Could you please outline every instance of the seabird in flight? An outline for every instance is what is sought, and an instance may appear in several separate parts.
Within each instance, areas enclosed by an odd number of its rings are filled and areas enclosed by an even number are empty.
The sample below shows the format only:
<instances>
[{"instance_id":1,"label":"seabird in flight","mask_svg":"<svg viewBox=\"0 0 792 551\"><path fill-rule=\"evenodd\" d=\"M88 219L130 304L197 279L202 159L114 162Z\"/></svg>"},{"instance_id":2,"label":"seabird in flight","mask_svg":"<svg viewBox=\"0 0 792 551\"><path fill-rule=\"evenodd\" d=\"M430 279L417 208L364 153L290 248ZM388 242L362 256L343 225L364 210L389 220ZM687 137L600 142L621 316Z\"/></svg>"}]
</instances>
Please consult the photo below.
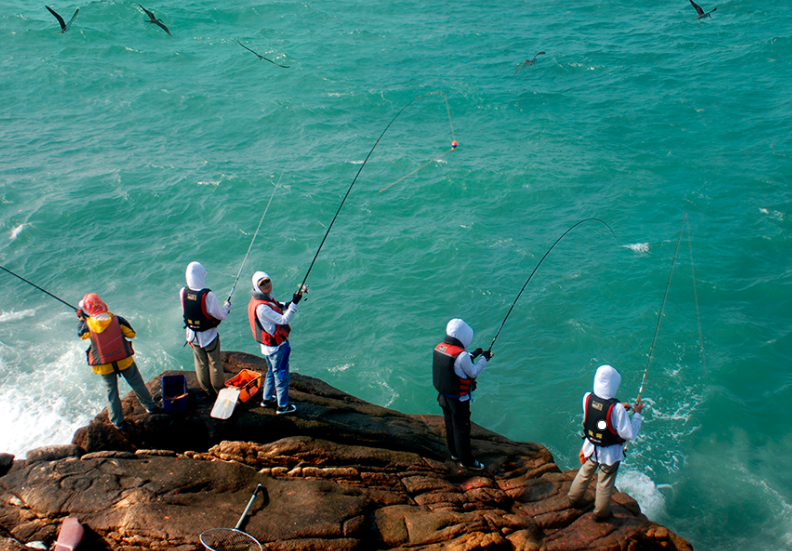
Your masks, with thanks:
<instances>
[{"instance_id":1,"label":"seabird in flight","mask_svg":"<svg viewBox=\"0 0 792 551\"><path fill-rule=\"evenodd\" d=\"M261 55L249 48L243 44L238 40L237 39L238 44L244 48L257 56L260 60L264 60L268 61L273 64L283 68L289 68L289 66L285 66L277 63Z\"/></svg>"},{"instance_id":2,"label":"seabird in flight","mask_svg":"<svg viewBox=\"0 0 792 551\"><path fill-rule=\"evenodd\" d=\"M520 71L523 66L532 66L539 55L544 55L547 53L543 51L541 51L535 55L533 59L524 61L518 68L515 73L515 75Z\"/></svg>"},{"instance_id":3,"label":"seabird in flight","mask_svg":"<svg viewBox=\"0 0 792 551\"><path fill-rule=\"evenodd\" d=\"M49 6L45 6L48 11L57 19L60 25L61 29L61 33L66 32L79 13L79 8L77 8L74 14L68 23L65 23L63 18L56 12L51 8Z\"/></svg>"},{"instance_id":4,"label":"seabird in flight","mask_svg":"<svg viewBox=\"0 0 792 551\"><path fill-rule=\"evenodd\" d=\"M150 19L146 22L155 24L162 28L169 36L173 36L169 30L161 20L155 17L155 15L141 5L138 6L148 15Z\"/></svg>"},{"instance_id":5,"label":"seabird in flight","mask_svg":"<svg viewBox=\"0 0 792 551\"><path fill-rule=\"evenodd\" d=\"M703 9L692 0L690 0L690 2L695 9L698 14L697 20L698 20L705 17L711 17L710 14L718 9L717 8L717 7L713 9L709 12L705 13Z\"/></svg>"}]
</instances>

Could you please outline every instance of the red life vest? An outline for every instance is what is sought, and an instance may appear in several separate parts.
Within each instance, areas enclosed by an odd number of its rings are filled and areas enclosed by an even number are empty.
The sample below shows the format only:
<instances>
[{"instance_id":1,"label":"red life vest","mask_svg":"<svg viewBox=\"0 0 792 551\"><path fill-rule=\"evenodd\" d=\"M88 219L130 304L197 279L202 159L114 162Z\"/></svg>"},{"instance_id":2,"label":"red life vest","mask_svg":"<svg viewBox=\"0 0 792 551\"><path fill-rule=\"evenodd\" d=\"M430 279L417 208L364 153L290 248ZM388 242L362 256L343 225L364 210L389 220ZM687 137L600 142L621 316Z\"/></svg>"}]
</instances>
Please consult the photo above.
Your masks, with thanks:
<instances>
[{"instance_id":1,"label":"red life vest","mask_svg":"<svg viewBox=\"0 0 792 551\"><path fill-rule=\"evenodd\" d=\"M433 353L433 382L436 389L441 393L449 397L459 398L470 394L470 389L474 380L460 377L454 372L454 364L458 356L465 351L463 347L453 343L449 343L444 341L436 346Z\"/></svg>"},{"instance_id":2,"label":"red life vest","mask_svg":"<svg viewBox=\"0 0 792 551\"><path fill-rule=\"evenodd\" d=\"M111 364L132 356L134 352L131 342L124 337L119 321L118 316L113 316L111 322L102 333L93 332L89 326L91 345L87 353L88 364L92 366L108 364Z\"/></svg>"},{"instance_id":3,"label":"red life vest","mask_svg":"<svg viewBox=\"0 0 792 551\"><path fill-rule=\"evenodd\" d=\"M623 443L625 440L619 436L617 431L614 427L611 420L613 408L618 405L621 405L618 399L612 398L607 400L601 399L592 393L587 396L583 423L584 429L584 437L594 444L600 446L607 446Z\"/></svg>"},{"instance_id":4,"label":"red life vest","mask_svg":"<svg viewBox=\"0 0 792 551\"><path fill-rule=\"evenodd\" d=\"M251 329L255 340L265 346L276 347L287 340L291 329L289 325L276 325L276 327L274 335L268 333L264 330L259 321L256 314L256 310L258 306L264 304L279 314L283 314L283 310L277 301L263 299L251 298L248 307L248 313Z\"/></svg>"},{"instance_id":5,"label":"red life vest","mask_svg":"<svg viewBox=\"0 0 792 551\"><path fill-rule=\"evenodd\" d=\"M213 317L207 312L206 305L206 298L211 289L203 289L199 291L194 291L188 288L183 288L183 313L185 326L196 332L202 332L218 326L222 321Z\"/></svg>"}]
</instances>

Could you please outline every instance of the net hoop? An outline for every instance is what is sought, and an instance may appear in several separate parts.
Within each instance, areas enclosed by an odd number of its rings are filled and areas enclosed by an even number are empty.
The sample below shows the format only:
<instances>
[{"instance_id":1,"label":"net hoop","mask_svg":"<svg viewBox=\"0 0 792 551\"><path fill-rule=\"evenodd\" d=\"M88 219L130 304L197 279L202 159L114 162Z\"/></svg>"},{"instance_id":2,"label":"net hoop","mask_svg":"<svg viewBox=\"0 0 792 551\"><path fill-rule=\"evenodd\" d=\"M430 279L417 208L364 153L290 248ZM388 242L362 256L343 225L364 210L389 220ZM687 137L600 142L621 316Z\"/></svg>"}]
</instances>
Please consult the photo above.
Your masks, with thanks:
<instances>
[{"instance_id":1,"label":"net hoop","mask_svg":"<svg viewBox=\"0 0 792 551\"><path fill-rule=\"evenodd\" d=\"M263 551L260 543L252 536L240 530L229 528L214 528L206 530L200 534L200 542L208 551Z\"/></svg>"}]
</instances>

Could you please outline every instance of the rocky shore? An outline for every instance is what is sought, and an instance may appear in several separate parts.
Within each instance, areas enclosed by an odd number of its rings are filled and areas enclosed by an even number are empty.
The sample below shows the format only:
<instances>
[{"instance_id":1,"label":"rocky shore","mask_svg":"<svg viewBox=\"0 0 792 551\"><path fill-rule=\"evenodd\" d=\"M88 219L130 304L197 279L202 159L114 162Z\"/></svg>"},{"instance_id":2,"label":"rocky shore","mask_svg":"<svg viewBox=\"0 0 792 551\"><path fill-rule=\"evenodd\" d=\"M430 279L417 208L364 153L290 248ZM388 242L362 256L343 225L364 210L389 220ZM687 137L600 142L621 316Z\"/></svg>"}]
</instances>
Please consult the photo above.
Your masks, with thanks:
<instances>
[{"instance_id":1,"label":"rocky shore","mask_svg":"<svg viewBox=\"0 0 792 551\"><path fill-rule=\"evenodd\" d=\"M279 416L254 401L240 405L228 421L209 417L213 402L197 399L198 389L193 372L168 372L147 383L153 394L159 392L163 375L185 374L190 394L185 412L148 415L132 394L123 400L126 427L120 432L109 423L106 410L75 434L72 445L32 449L24 460L0 453L0 550L22 550L35 541L51 548L63 519L76 515L86 528L81 550L203 550L198 536L208 528L235 527L257 484L263 486L241 528L260 541L266 551L467 550L571 551L576 550L693 550L689 542L647 519L631 496L615 492L612 523L593 523L590 505L580 510L570 507L565 495L576 471L560 471L548 450L539 444L516 442L474 425L472 435L477 457L488 465L485 473L470 472L450 460L445 447L443 419L436 415L407 415L364 402L311 377L292 374L291 397L299 407L295 415ZM265 373L263 359L230 351L222 359L230 375L244 368Z\"/></svg>"}]
</instances>

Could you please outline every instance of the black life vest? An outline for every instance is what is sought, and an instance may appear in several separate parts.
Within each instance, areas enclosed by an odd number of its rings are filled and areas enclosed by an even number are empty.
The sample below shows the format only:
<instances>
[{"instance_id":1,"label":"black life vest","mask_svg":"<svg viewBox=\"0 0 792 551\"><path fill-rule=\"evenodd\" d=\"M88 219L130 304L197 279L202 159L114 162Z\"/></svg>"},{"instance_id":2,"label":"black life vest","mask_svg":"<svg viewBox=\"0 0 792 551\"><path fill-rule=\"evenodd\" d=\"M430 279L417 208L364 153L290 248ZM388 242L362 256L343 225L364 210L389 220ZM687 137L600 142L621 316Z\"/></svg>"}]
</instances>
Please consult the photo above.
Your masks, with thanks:
<instances>
[{"instance_id":1,"label":"black life vest","mask_svg":"<svg viewBox=\"0 0 792 551\"><path fill-rule=\"evenodd\" d=\"M465 351L462 343L455 339L447 336L445 340L436 346L433 353L433 383L438 392L447 396L457 398L469 395L473 380L459 377L454 370L454 364L458 356Z\"/></svg>"},{"instance_id":2,"label":"black life vest","mask_svg":"<svg viewBox=\"0 0 792 551\"><path fill-rule=\"evenodd\" d=\"M118 316L113 316L112 320L103 332L99 333L95 332L89 328L91 344L90 348L86 351L88 364L92 366L108 364L111 364L132 356L134 352L131 342L124 337L119 321Z\"/></svg>"},{"instance_id":3,"label":"black life vest","mask_svg":"<svg viewBox=\"0 0 792 551\"><path fill-rule=\"evenodd\" d=\"M587 396L583 425L584 429L584 437L597 446L607 446L623 443L625 440L619 436L611 420L613 408L622 405L617 398L612 398L607 400L601 399L592 393Z\"/></svg>"},{"instance_id":4,"label":"black life vest","mask_svg":"<svg viewBox=\"0 0 792 551\"><path fill-rule=\"evenodd\" d=\"M289 324L276 326L274 335L266 332L261 325L257 317L256 312L258 306L264 304L279 314L283 314L283 309L279 303L270 299L262 299L255 296L250 300L248 307L248 313L251 329L255 340L265 346L276 347L287 340L291 329Z\"/></svg>"},{"instance_id":5,"label":"black life vest","mask_svg":"<svg viewBox=\"0 0 792 551\"><path fill-rule=\"evenodd\" d=\"M185 326L196 332L206 331L219 325L221 321L211 316L206 309L206 297L211 290L209 289L203 289L199 291L194 291L188 288L183 288L183 313Z\"/></svg>"}]
</instances>

